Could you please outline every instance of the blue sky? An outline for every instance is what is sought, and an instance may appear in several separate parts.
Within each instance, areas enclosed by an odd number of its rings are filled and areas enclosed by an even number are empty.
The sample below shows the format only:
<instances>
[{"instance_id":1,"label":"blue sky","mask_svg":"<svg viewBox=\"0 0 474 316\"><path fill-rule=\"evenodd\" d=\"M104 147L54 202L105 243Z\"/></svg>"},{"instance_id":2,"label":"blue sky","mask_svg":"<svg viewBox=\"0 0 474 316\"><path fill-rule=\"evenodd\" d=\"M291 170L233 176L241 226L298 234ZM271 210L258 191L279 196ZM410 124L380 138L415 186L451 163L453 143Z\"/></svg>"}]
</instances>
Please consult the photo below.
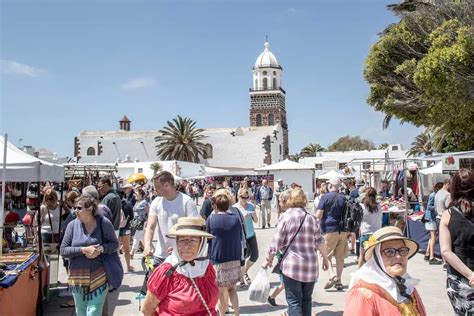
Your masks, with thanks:
<instances>
[{"instance_id":1,"label":"blue sky","mask_svg":"<svg viewBox=\"0 0 474 316\"><path fill-rule=\"evenodd\" d=\"M46 148L65 156L72 156L74 136L82 130L118 130L118 121L125 114L132 120L132 130L159 129L178 114L191 117L203 128L248 126L249 101L248 90L252 81L251 67L262 50L265 34L269 36L270 48L283 67L283 86L287 93L286 103L290 136L290 153L296 152L310 142L327 146L343 135L359 135L375 142L403 143L407 147L420 130L408 124L400 125L394 120L388 130L381 130L383 114L374 112L366 103L368 87L363 78L363 64L371 44L377 41L377 34L396 19L385 7L396 0L256 1L143 1L1 0L1 109L0 131L9 133L10 141Z\"/></svg>"}]
</instances>

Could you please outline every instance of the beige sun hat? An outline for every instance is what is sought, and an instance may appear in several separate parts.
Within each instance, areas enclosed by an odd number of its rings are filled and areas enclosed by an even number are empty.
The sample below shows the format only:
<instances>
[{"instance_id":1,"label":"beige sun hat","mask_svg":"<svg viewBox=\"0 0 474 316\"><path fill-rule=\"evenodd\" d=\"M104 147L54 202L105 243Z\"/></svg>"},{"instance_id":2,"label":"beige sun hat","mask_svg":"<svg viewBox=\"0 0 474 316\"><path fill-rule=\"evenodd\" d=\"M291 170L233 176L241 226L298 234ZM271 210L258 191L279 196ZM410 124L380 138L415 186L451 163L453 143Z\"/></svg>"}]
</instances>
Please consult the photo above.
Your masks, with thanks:
<instances>
[{"instance_id":1,"label":"beige sun hat","mask_svg":"<svg viewBox=\"0 0 474 316\"><path fill-rule=\"evenodd\" d=\"M392 226L388 226L380 229L375 232L368 240L365 245L367 245L366 250L364 254L364 260L367 261L373 256L376 245L381 243L385 241L394 240L403 240L405 244L409 249L408 260L412 257L418 252L419 246L417 242L404 236L402 232L398 227Z\"/></svg>"},{"instance_id":2,"label":"beige sun hat","mask_svg":"<svg viewBox=\"0 0 474 316\"><path fill-rule=\"evenodd\" d=\"M178 219L178 222L174 225L172 227L167 235L167 237L171 238L175 238L179 236L193 236L202 237L210 239L215 237L207 232L206 231L206 227L204 219L200 217L183 217Z\"/></svg>"}]
</instances>

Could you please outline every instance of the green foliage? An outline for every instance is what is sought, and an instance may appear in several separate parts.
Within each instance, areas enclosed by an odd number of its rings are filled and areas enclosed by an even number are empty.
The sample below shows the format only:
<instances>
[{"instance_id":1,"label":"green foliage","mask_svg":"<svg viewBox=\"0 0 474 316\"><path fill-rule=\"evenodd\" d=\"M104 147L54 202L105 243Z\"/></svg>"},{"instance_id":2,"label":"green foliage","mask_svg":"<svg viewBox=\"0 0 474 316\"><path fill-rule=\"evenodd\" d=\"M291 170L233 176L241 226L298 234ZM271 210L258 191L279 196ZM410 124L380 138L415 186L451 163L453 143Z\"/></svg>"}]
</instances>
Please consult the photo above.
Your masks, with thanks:
<instances>
[{"instance_id":1,"label":"green foliage","mask_svg":"<svg viewBox=\"0 0 474 316\"><path fill-rule=\"evenodd\" d=\"M162 170L162 166L159 162L155 162L150 164L150 169L152 169L156 175L157 172Z\"/></svg>"},{"instance_id":2,"label":"green foliage","mask_svg":"<svg viewBox=\"0 0 474 316\"><path fill-rule=\"evenodd\" d=\"M171 121L167 121L167 126L160 130L160 136L155 137L156 147L155 145L157 156L163 160L177 160L193 162L199 162L199 158L203 156L207 146L202 141L207 137L201 133L205 130L196 127L196 121L186 117L184 118L179 115Z\"/></svg>"},{"instance_id":3,"label":"green foliage","mask_svg":"<svg viewBox=\"0 0 474 316\"><path fill-rule=\"evenodd\" d=\"M389 144L387 143L383 143L379 145L377 149L382 150L384 150L388 148L389 146Z\"/></svg>"},{"instance_id":4,"label":"green foliage","mask_svg":"<svg viewBox=\"0 0 474 316\"><path fill-rule=\"evenodd\" d=\"M298 153L296 153L292 155L289 155L288 159L295 162L298 162L300 158L302 158L300 154Z\"/></svg>"},{"instance_id":5,"label":"green foliage","mask_svg":"<svg viewBox=\"0 0 474 316\"><path fill-rule=\"evenodd\" d=\"M327 150L319 144L315 144L311 143L301 149L299 156L304 157L312 157L316 156L318 152L322 152Z\"/></svg>"},{"instance_id":6,"label":"green foliage","mask_svg":"<svg viewBox=\"0 0 474 316\"><path fill-rule=\"evenodd\" d=\"M328 147L328 151L348 151L355 150L353 151L364 150L371 150L375 149L374 143L370 140L364 139L359 136L353 137L348 135L340 138Z\"/></svg>"},{"instance_id":7,"label":"green foliage","mask_svg":"<svg viewBox=\"0 0 474 316\"><path fill-rule=\"evenodd\" d=\"M366 61L364 75L370 86L368 102L376 110L386 113L383 125L387 127L392 116L419 126L424 126L428 128L440 127L445 146L439 150L465 150L474 149L474 81L474 7L471 1L450 2L436 1L431 4L411 0L390 7L401 19L399 23L389 25L382 34L379 40L371 49Z\"/></svg>"},{"instance_id":8,"label":"green foliage","mask_svg":"<svg viewBox=\"0 0 474 316\"><path fill-rule=\"evenodd\" d=\"M429 131L425 131L417 136L413 142L412 142L410 150L407 152L407 156L419 156L423 154L424 155L430 155L432 154L434 150L433 145L433 139L432 135Z\"/></svg>"}]
</instances>

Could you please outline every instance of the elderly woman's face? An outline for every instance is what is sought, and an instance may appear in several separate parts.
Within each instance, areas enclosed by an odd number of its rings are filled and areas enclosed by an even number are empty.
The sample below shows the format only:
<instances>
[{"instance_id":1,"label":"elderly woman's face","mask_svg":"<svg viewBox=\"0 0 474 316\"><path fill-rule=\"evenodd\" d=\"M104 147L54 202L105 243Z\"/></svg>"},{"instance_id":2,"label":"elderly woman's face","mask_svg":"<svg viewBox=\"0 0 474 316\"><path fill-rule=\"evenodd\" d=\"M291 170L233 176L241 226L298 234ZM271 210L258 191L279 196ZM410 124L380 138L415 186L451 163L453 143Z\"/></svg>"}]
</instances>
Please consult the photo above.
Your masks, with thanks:
<instances>
[{"instance_id":1,"label":"elderly woman's face","mask_svg":"<svg viewBox=\"0 0 474 316\"><path fill-rule=\"evenodd\" d=\"M76 215L78 219L82 222L83 222L90 218L92 215L91 210L92 212L92 207L87 208L86 206L85 208L84 202L80 201L78 202L77 202L75 206L76 210Z\"/></svg>"},{"instance_id":2,"label":"elderly woman's face","mask_svg":"<svg viewBox=\"0 0 474 316\"><path fill-rule=\"evenodd\" d=\"M387 273L392 277L401 276L406 273L408 258L408 254L409 250L405 244L402 240L389 240L391 241L386 241L381 244L381 255L383 260L383 264Z\"/></svg>"},{"instance_id":3,"label":"elderly woman's face","mask_svg":"<svg viewBox=\"0 0 474 316\"><path fill-rule=\"evenodd\" d=\"M189 261L194 260L197 256L198 255L201 242L201 237L187 236L180 236L177 240L178 252L181 258L185 261Z\"/></svg>"}]
</instances>

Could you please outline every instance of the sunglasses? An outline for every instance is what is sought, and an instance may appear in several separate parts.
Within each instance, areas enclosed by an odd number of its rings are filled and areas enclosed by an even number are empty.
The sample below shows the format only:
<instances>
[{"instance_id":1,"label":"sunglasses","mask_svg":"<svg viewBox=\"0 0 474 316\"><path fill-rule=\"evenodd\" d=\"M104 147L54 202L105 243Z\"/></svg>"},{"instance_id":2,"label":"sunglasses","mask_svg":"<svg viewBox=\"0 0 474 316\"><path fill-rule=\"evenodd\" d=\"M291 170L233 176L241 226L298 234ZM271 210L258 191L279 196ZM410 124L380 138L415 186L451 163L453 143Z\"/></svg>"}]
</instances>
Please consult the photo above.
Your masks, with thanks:
<instances>
[{"instance_id":1,"label":"sunglasses","mask_svg":"<svg viewBox=\"0 0 474 316\"><path fill-rule=\"evenodd\" d=\"M394 257L397 253L402 257L406 257L409 253L409 250L411 250L407 247L402 247L397 249L393 248L387 248L381 251L385 254L384 255L390 258Z\"/></svg>"},{"instance_id":2,"label":"sunglasses","mask_svg":"<svg viewBox=\"0 0 474 316\"><path fill-rule=\"evenodd\" d=\"M249 199L249 196L240 196L240 198L245 199Z\"/></svg>"}]
</instances>

